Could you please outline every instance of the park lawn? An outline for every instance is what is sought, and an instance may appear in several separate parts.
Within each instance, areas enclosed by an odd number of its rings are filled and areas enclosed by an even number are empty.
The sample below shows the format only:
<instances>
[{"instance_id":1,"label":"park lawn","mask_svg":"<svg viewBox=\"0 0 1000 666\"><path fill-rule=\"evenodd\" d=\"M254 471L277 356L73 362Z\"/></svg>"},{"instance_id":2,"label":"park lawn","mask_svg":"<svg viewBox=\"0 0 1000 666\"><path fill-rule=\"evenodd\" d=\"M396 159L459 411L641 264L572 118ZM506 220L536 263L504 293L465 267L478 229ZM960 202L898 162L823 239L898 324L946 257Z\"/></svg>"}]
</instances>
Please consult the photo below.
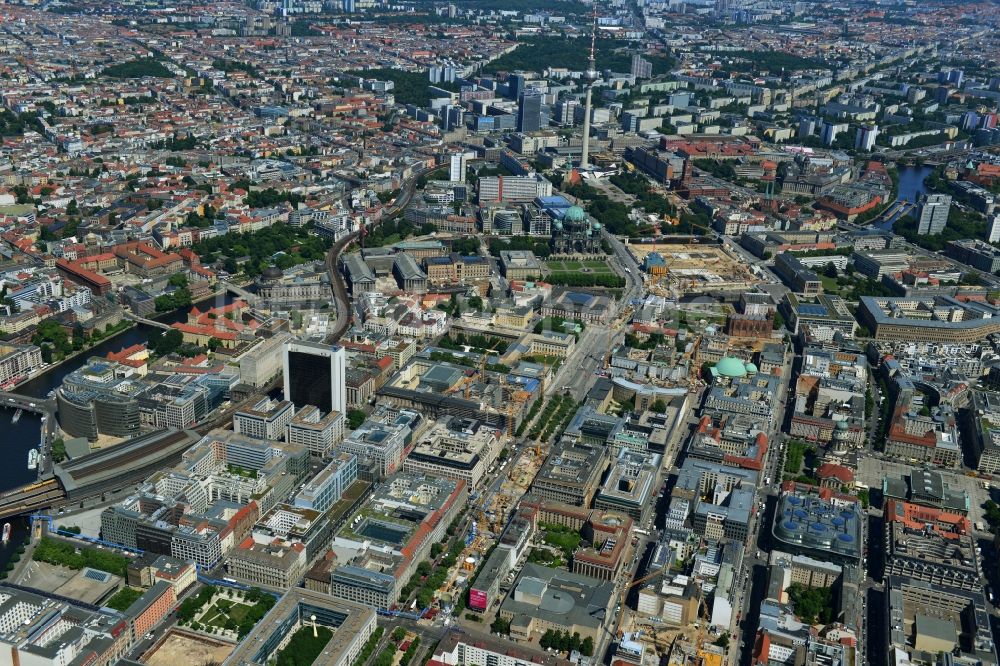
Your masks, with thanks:
<instances>
[{"instance_id":1,"label":"park lawn","mask_svg":"<svg viewBox=\"0 0 1000 666\"><path fill-rule=\"evenodd\" d=\"M551 272L557 272L576 271L582 269L583 267L581 263L576 261L549 261L545 263L547 269Z\"/></svg>"},{"instance_id":2,"label":"park lawn","mask_svg":"<svg viewBox=\"0 0 1000 666\"><path fill-rule=\"evenodd\" d=\"M824 291L828 293L838 293L840 289L840 285L838 284L837 279L824 275L820 276Z\"/></svg>"},{"instance_id":3,"label":"park lawn","mask_svg":"<svg viewBox=\"0 0 1000 666\"><path fill-rule=\"evenodd\" d=\"M200 621L200 624L218 627L223 627L225 623L225 617L217 607L213 606L208 613L206 613Z\"/></svg>"},{"instance_id":4,"label":"park lawn","mask_svg":"<svg viewBox=\"0 0 1000 666\"><path fill-rule=\"evenodd\" d=\"M239 625L246 617L251 610L251 606L237 602L229 611L229 616Z\"/></svg>"},{"instance_id":5,"label":"park lawn","mask_svg":"<svg viewBox=\"0 0 1000 666\"><path fill-rule=\"evenodd\" d=\"M613 273L613 270L607 262L603 260L586 260L582 261L546 261L545 265L549 272L555 273L581 271L585 269L590 273Z\"/></svg>"},{"instance_id":6,"label":"park lawn","mask_svg":"<svg viewBox=\"0 0 1000 666\"><path fill-rule=\"evenodd\" d=\"M250 606L240 603L233 603L227 610L224 603L222 607L218 601L203 618L202 623L222 628L225 626L227 619L231 618L238 626L246 616L250 610Z\"/></svg>"}]
</instances>

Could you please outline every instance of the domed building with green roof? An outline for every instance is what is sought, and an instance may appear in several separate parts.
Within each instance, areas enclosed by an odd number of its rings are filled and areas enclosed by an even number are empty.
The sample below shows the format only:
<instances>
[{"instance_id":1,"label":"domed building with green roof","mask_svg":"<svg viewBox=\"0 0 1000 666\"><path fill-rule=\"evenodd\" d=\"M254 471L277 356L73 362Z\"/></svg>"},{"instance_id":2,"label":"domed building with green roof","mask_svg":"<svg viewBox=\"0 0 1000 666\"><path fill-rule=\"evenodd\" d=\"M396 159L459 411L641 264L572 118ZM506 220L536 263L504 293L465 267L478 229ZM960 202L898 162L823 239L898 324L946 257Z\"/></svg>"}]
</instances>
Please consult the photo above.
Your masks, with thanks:
<instances>
[{"instance_id":1,"label":"domed building with green roof","mask_svg":"<svg viewBox=\"0 0 1000 666\"><path fill-rule=\"evenodd\" d=\"M748 373L745 363L740 359L733 357L723 357L712 369L713 376L718 376L732 378L738 378L745 377Z\"/></svg>"},{"instance_id":2,"label":"domed building with green roof","mask_svg":"<svg viewBox=\"0 0 1000 666\"><path fill-rule=\"evenodd\" d=\"M601 252L600 233L600 225L590 219L584 209L579 206L572 206L565 209L560 218L556 220L552 226L552 237L551 246L554 254L596 254Z\"/></svg>"}]
</instances>

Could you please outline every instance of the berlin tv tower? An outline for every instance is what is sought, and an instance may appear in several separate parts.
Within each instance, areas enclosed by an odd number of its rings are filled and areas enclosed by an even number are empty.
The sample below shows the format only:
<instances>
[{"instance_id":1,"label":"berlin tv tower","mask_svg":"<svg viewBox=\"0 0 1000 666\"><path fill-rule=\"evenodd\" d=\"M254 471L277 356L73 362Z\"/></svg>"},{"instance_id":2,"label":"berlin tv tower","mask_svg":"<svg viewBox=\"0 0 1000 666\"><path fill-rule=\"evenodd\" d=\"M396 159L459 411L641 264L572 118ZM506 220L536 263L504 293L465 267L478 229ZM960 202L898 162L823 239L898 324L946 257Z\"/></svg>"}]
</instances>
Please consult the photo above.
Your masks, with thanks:
<instances>
[{"instance_id":1,"label":"berlin tv tower","mask_svg":"<svg viewBox=\"0 0 1000 666\"><path fill-rule=\"evenodd\" d=\"M596 4L593 13L593 20L588 69L583 75L585 82L586 88L582 154L580 168L586 170L589 166L589 150L590 128L592 109L592 93L594 84L600 76L596 70L595 53L597 18Z\"/></svg>"}]
</instances>

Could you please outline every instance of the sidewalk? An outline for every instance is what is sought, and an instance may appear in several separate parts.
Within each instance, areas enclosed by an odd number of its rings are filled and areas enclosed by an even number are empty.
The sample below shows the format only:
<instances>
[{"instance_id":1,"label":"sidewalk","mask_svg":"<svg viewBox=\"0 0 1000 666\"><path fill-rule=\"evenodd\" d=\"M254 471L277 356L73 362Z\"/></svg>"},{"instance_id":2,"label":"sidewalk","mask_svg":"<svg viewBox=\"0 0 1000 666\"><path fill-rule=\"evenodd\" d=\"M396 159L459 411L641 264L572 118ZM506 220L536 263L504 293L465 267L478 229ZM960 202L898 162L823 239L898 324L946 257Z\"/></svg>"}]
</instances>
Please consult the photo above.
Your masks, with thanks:
<instances>
[{"instance_id":1,"label":"sidewalk","mask_svg":"<svg viewBox=\"0 0 1000 666\"><path fill-rule=\"evenodd\" d=\"M20 556L20 560L16 563L14 567L8 574L6 580L16 583L20 581L28 565L32 560L33 553L37 544L37 540L33 539L34 531L32 530L25 544L25 552Z\"/></svg>"}]
</instances>

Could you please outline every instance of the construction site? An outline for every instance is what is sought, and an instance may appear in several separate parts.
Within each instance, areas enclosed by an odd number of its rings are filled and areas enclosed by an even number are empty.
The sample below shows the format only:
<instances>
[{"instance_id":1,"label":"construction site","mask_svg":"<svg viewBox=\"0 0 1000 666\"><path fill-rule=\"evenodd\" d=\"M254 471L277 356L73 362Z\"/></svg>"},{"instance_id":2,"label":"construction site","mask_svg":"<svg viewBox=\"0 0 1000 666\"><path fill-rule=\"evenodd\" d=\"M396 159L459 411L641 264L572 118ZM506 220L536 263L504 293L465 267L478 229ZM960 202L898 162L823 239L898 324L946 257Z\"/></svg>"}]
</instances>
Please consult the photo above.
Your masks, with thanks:
<instances>
[{"instance_id":1,"label":"construction site","mask_svg":"<svg viewBox=\"0 0 1000 666\"><path fill-rule=\"evenodd\" d=\"M643 614L643 601L638 602L639 610L628 609L624 602L635 589L653 585L664 574L664 570L657 570L632 582L623 592L621 608L618 619L617 654L629 657L631 661L641 660L643 666L658 666L664 662L673 666L722 666L728 649L715 643L718 637L707 630L710 625L709 611L701 589L695 584L690 585L694 592L687 598L685 617L677 624L666 623L661 616Z\"/></svg>"},{"instance_id":2,"label":"construction site","mask_svg":"<svg viewBox=\"0 0 1000 666\"><path fill-rule=\"evenodd\" d=\"M458 559L460 565L449 572L447 579L438 591L439 598L445 602L454 601L453 595L465 588L486 556L497 542L512 511L527 492L544 461L548 453L538 444L525 448L512 458L499 463L499 483L492 484L474 501L472 518L466 540L466 545Z\"/></svg>"},{"instance_id":3,"label":"construction site","mask_svg":"<svg viewBox=\"0 0 1000 666\"><path fill-rule=\"evenodd\" d=\"M751 268L720 246L708 244L666 244L662 243L638 244L628 244L628 250L649 276L647 287L652 294L678 299L684 295L748 290L762 282Z\"/></svg>"}]
</instances>

